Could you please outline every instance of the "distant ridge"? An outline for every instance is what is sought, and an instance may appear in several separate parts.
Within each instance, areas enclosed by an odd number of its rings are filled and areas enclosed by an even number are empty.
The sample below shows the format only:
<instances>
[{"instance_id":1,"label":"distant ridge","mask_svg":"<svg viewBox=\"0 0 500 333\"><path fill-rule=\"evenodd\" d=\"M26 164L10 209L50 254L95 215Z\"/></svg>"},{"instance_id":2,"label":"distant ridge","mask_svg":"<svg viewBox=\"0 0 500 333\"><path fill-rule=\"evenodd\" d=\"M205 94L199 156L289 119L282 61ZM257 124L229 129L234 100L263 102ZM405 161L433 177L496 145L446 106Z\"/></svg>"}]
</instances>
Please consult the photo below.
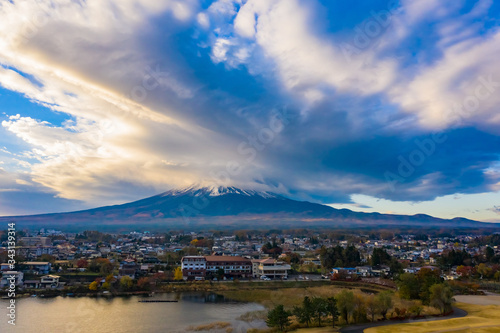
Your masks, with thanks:
<instances>
[{"instance_id":1,"label":"distant ridge","mask_svg":"<svg viewBox=\"0 0 500 333\"><path fill-rule=\"evenodd\" d=\"M220 186L202 186L194 185L185 188L173 189L154 196L129 203L74 212L36 215L30 216L0 217L0 221L15 221L27 227L47 227L85 229L126 227L133 228L194 229L203 228L267 228L306 227L358 228L365 227L375 228L393 226L448 228L500 228L500 224L479 222L463 218L457 218L449 220L436 218L425 214L418 214L413 216L355 212L347 209L336 209L329 206L303 201L296 201L271 192Z\"/></svg>"}]
</instances>

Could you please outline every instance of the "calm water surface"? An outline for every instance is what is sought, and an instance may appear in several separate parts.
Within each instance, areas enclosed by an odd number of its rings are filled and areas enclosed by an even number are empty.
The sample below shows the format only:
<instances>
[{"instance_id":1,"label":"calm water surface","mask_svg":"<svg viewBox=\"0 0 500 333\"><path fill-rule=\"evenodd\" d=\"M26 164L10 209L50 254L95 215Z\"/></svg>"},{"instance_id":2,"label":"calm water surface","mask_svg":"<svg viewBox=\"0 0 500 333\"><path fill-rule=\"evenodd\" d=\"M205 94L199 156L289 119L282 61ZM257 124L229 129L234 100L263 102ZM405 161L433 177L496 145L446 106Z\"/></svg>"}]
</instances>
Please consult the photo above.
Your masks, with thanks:
<instances>
[{"instance_id":1,"label":"calm water surface","mask_svg":"<svg viewBox=\"0 0 500 333\"><path fill-rule=\"evenodd\" d=\"M84 297L78 298L63 297L49 298L24 298L16 300L16 326L8 325L7 311L8 300L0 300L0 333L7 333L13 332L22 333L54 333L101 332L105 333L174 332L186 332L188 327L220 321L232 322L233 333L245 332L249 327L266 327L263 321L248 323L236 320L240 315L250 311L263 310L264 306L254 303L241 303L229 301L213 294L182 293L180 294L162 294L147 298L143 297L89 298ZM153 299L178 299L178 303L140 303L139 300L151 300Z\"/></svg>"}]
</instances>

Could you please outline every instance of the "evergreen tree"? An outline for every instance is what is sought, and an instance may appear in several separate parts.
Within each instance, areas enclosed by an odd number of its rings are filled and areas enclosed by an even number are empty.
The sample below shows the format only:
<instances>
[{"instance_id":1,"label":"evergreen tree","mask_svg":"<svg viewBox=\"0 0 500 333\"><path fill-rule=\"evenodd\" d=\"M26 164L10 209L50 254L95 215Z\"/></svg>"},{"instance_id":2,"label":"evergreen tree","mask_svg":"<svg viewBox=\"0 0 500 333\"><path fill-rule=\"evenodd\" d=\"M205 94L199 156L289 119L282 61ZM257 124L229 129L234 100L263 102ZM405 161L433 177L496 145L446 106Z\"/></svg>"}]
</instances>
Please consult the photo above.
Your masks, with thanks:
<instances>
[{"instance_id":1,"label":"evergreen tree","mask_svg":"<svg viewBox=\"0 0 500 333\"><path fill-rule=\"evenodd\" d=\"M391 257L384 248L374 248L371 258L371 264L372 266L376 266L384 264L385 265L389 265L391 262Z\"/></svg>"},{"instance_id":2,"label":"evergreen tree","mask_svg":"<svg viewBox=\"0 0 500 333\"><path fill-rule=\"evenodd\" d=\"M401 298L410 300L411 299L418 299L420 287L416 275L408 273L405 273L401 275L400 274L398 283L399 293Z\"/></svg>"},{"instance_id":3,"label":"evergreen tree","mask_svg":"<svg viewBox=\"0 0 500 333\"><path fill-rule=\"evenodd\" d=\"M321 318L327 315L328 313L328 305L326 300L322 298L313 298L312 303L312 309L313 315L317 318L318 324L321 328Z\"/></svg>"},{"instance_id":4,"label":"evergreen tree","mask_svg":"<svg viewBox=\"0 0 500 333\"><path fill-rule=\"evenodd\" d=\"M314 311L312 302L308 296L307 296L303 298L302 306L295 306L293 310L293 313L297 318L300 323L305 323L308 328L310 324L314 315Z\"/></svg>"},{"instance_id":5,"label":"evergreen tree","mask_svg":"<svg viewBox=\"0 0 500 333\"><path fill-rule=\"evenodd\" d=\"M284 305L277 305L276 307L268 312L268 317L266 321L266 322L269 327L275 327L279 328L279 330L283 332L290 324L289 316L291 316L291 312L284 310Z\"/></svg>"},{"instance_id":6,"label":"evergreen tree","mask_svg":"<svg viewBox=\"0 0 500 333\"><path fill-rule=\"evenodd\" d=\"M330 297L326 299L327 303L327 310L328 314L332 316L332 322L333 320L332 327L335 327L335 322L339 314L338 308L337 305L337 301L334 297Z\"/></svg>"}]
</instances>

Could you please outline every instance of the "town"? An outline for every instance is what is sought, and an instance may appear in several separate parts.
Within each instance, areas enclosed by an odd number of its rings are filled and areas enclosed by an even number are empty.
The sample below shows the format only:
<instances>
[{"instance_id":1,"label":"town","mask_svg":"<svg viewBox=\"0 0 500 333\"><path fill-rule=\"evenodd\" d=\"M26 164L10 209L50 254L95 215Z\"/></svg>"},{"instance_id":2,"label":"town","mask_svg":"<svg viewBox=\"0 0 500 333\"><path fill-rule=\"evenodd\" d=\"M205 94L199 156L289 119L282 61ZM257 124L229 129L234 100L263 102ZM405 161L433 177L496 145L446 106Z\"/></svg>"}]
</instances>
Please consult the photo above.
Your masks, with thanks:
<instances>
[{"instance_id":1,"label":"town","mask_svg":"<svg viewBox=\"0 0 500 333\"><path fill-rule=\"evenodd\" d=\"M42 229L36 232L18 232L15 270L7 261L6 231L1 236L0 256L2 277L0 281L0 288L6 289L14 275L18 290L35 293L43 291L76 292L92 292L149 291L169 282L197 281L208 280L213 281L280 280L344 280L383 281L390 285L398 282L402 274L416 274L422 269L437 270L444 281L475 281L474 288L498 290L500 277L500 233L487 236L466 234L453 236L449 234L395 234L385 231L368 234L358 234L351 232L314 232L303 230L238 231L230 232L170 232L166 233L132 232L121 234L108 234L95 231L85 231L81 233L67 233L60 231Z\"/></svg>"}]
</instances>

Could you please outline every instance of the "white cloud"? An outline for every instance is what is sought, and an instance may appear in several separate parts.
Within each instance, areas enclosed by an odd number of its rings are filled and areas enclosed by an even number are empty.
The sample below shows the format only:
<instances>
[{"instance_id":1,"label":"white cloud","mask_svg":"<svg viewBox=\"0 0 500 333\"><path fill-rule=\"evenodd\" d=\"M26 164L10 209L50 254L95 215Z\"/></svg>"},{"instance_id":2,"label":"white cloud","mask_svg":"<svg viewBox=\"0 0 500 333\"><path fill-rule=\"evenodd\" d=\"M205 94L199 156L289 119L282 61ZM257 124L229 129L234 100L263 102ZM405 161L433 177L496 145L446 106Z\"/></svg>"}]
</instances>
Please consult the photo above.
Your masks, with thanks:
<instances>
[{"instance_id":1,"label":"white cloud","mask_svg":"<svg viewBox=\"0 0 500 333\"><path fill-rule=\"evenodd\" d=\"M197 21L204 29L208 29L210 25L210 21L208 15L204 13L199 13L197 16Z\"/></svg>"},{"instance_id":2,"label":"white cloud","mask_svg":"<svg viewBox=\"0 0 500 333\"><path fill-rule=\"evenodd\" d=\"M401 111L416 115L422 128L432 130L473 124L482 127L498 127L500 120L496 107L500 102L500 94L495 93L480 101L480 105L466 116L460 115L458 123L454 105L471 103L470 98L475 95L482 78L488 80L491 74L494 82L500 81L500 71L497 56L500 52L500 33L495 29L479 34L482 24L471 22L482 18L492 4L491 0L481 0L467 13L458 16L464 4L460 2L431 0L403 1L400 9L393 9L388 30L375 36L373 45L363 48L346 43L334 35L320 36L312 30L314 13L306 4L296 0L282 1L248 0L235 15L213 27L215 36L224 31L223 37L214 38L212 44L213 62L224 62L232 68L244 63L252 73L264 75L266 71L276 74L285 89L295 97L300 97L309 105L336 94L351 94L357 96L369 96L380 94L399 107ZM430 22L436 25L438 35L436 55L433 62L404 65L391 55L390 50L394 50L414 33ZM265 57L268 67L262 67L262 58L253 57L259 50ZM359 30L354 29L351 34L355 37ZM420 53L431 52L427 49L420 49ZM232 8L227 0L224 5ZM252 70L261 67L265 71Z\"/></svg>"},{"instance_id":3,"label":"white cloud","mask_svg":"<svg viewBox=\"0 0 500 333\"><path fill-rule=\"evenodd\" d=\"M306 102L315 102L321 99L323 95L322 91L328 92L335 91L368 95L382 92L393 82L395 75L395 63L391 60L376 59L376 53L368 51L361 55L352 54L348 57L336 43L323 37L317 36L311 29L313 12L308 7L296 0L270 2L261 0L250 0L243 5L229 27L224 24L213 28L216 34L220 31L227 31L232 27L234 34L233 39L226 38L215 38L212 47L215 62L224 62L233 66L245 62L251 69L257 65L251 63L250 50L255 51L254 45L258 47L275 68L280 81L287 90L302 97ZM246 57L241 57L242 48Z\"/></svg>"},{"instance_id":4,"label":"white cloud","mask_svg":"<svg viewBox=\"0 0 500 333\"><path fill-rule=\"evenodd\" d=\"M493 29L485 34L479 34L482 24L470 24L471 20L477 19L491 5L491 1L480 1L469 13L459 17L453 15L458 8L448 1L438 5L448 9L441 9L435 14L441 17L438 33L437 50L441 54L435 61L404 70L396 85L386 91L393 102L400 106L402 110L417 115L423 128L436 129L474 125L484 128L496 128L495 133L500 129L500 118L497 111L497 107L500 102L500 96L497 92L500 88L500 72L497 55L500 51L500 31ZM407 14L400 19L396 30L401 26L407 26L408 12L411 12L412 5L408 4ZM390 39L394 36L389 34L386 39ZM485 80L493 83L484 85Z\"/></svg>"},{"instance_id":5,"label":"white cloud","mask_svg":"<svg viewBox=\"0 0 500 333\"><path fill-rule=\"evenodd\" d=\"M176 68L163 68L156 64L159 60L150 50L138 47L140 36L148 27L150 17L170 12L182 24L196 15L197 1L151 1L125 0L118 3L109 1L89 1L81 3L60 0L49 1L5 3L0 4L0 30L9 32L8 37L0 42L0 74L0 85L7 89L21 93L31 100L54 111L69 114L73 118L59 126L40 120L45 116L33 117L13 115L2 122L3 128L14 134L30 146L29 150L16 154L12 164L28 171L32 180L64 198L84 200L98 204L136 198L142 194L126 193L132 188L148 191L161 191L171 186L186 185L201 179L211 167L200 161L214 161L212 168L219 168L218 161L226 161L231 142L182 116L182 112L169 104L195 97L196 89L176 72ZM20 73L27 73L38 82L33 82ZM209 151L205 150L206 145L214 147Z\"/></svg>"},{"instance_id":6,"label":"white cloud","mask_svg":"<svg viewBox=\"0 0 500 333\"><path fill-rule=\"evenodd\" d=\"M232 43L229 39L222 38L218 38L213 46L212 51L212 57L213 61L217 63L226 61L227 59L227 53Z\"/></svg>"}]
</instances>

